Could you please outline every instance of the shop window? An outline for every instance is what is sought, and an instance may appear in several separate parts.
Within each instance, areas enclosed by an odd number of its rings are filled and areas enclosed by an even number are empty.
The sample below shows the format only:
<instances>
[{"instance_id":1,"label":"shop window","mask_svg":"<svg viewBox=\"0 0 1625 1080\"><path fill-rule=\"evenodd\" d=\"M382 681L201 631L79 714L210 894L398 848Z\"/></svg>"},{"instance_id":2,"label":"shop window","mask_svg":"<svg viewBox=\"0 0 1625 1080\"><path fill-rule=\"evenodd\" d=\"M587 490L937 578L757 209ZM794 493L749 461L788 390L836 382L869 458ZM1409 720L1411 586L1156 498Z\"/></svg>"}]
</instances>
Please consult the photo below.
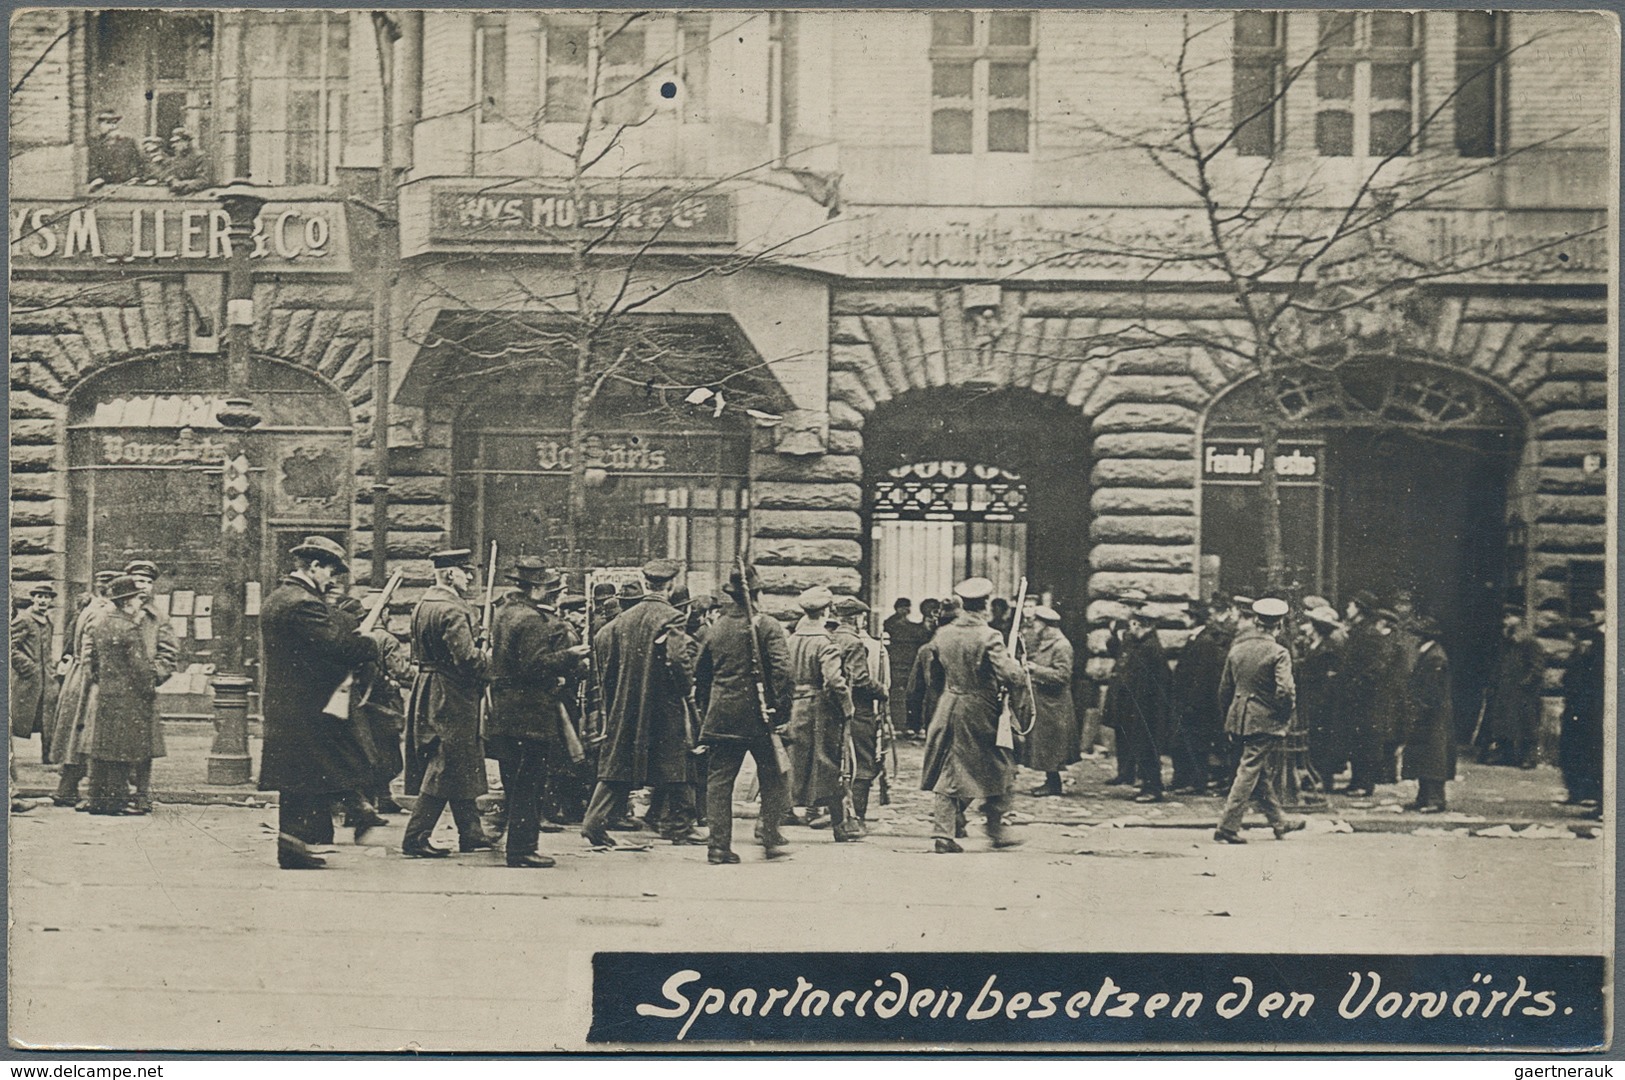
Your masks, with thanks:
<instances>
[{"instance_id":1,"label":"shop window","mask_svg":"<svg viewBox=\"0 0 1625 1080\"><path fill-rule=\"evenodd\" d=\"M1463 11L1456 13L1456 86L1454 108L1456 150L1463 157L1491 157L1499 152L1504 95L1505 14L1487 11Z\"/></svg>"},{"instance_id":2,"label":"shop window","mask_svg":"<svg viewBox=\"0 0 1625 1080\"><path fill-rule=\"evenodd\" d=\"M1284 46L1285 14L1277 12L1247 11L1234 15L1233 89L1232 98L1233 144L1237 153L1244 156L1268 156L1276 150L1281 108L1281 83L1285 52Z\"/></svg>"},{"instance_id":3,"label":"shop window","mask_svg":"<svg viewBox=\"0 0 1625 1080\"><path fill-rule=\"evenodd\" d=\"M1033 12L938 12L932 14L931 61L932 129L931 142L933 154L970 154L980 152L1028 153L1030 148L1032 78L1036 55Z\"/></svg>"},{"instance_id":4,"label":"shop window","mask_svg":"<svg viewBox=\"0 0 1625 1080\"><path fill-rule=\"evenodd\" d=\"M1315 74L1316 98L1316 147L1321 156L1339 157L1364 156L1382 157L1410 155L1414 136L1416 87L1419 63L1418 16L1407 12L1382 11L1361 13L1319 12L1319 38Z\"/></svg>"},{"instance_id":5,"label":"shop window","mask_svg":"<svg viewBox=\"0 0 1625 1080\"><path fill-rule=\"evenodd\" d=\"M481 122L488 123L500 121L506 114L507 61L508 57L507 14L491 13L478 16L475 27L475 56L474 69L477 81L475 92Z\"/></svg>"},{"instance_id":6,"label":"shop window","mask_svg":"<svg viewBox=\"0 0 1625 1080\"><path fill-rule=\"evenodd\" d=\"M272 184L331 184L335 180L346 122L350 58L349 19L344 13L320 12L244 13L248 20L252 108L251 169L255 181Z\"/></svg>"},{"instance_id":7,"label":"shop window","mask_svg":"<svg viewBox=\"0 0 1625 1080\"><path fill-rule=\"evenodd\" d=\"M142 138L155 137L167 146L176 128L188 132L196 149L208 156L214 152L214 80L215 15L175 12L112 11L94 14L88 52L91 116L106 112L120 117L112 131L102 131L93 123L89 174L85 179L116 183L165 182L164 163L141 153L137 144Z\"/></svg>"}]
</instances>

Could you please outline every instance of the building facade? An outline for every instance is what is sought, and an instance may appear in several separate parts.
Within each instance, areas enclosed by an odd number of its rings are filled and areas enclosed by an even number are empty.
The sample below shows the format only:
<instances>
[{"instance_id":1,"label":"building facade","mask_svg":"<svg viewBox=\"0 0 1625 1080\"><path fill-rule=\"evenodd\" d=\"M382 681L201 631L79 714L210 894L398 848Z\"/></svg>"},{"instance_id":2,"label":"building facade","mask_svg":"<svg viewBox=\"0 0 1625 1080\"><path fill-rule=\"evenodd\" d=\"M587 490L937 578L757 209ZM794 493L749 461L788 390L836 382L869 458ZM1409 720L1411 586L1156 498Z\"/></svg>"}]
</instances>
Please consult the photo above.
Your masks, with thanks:
<instances>
[{"instance_id":1,"label":"building facade","mask_svg":"<svg viewBox=\"0 0 1625 1080\"><path fill-rule=\"evenodd\" d=\"M376 26L365 13L39 12L14 22L12 192L12 551L14 576L81 592L96 567L155 557L200 673L214 646L202 600L241 588L219 559L222 513L244 517L259 584L273 579L293 535L326 531L366 563L372 551L374 355L390 358L388 563L424 584L429 552L450 543L559 557L574 457L586 455L588 515L569 546L584 569L679 558L695 591L710 590L747 548L778 612L813 583L872 602L943 594L968 572L1048 594L1104 672L1104 636L1090 628L1131 587L1175 606L1213 590L1261 588L1261 416L1277 416L1283 545L1292 588L1334 597L1409 589L1446 627L1469 727L1504 603L1522 605L1557 671L1566 620L1599 605L1607 550L1609 139L1617 80L1599 16L1544 13L1283 13L1019 12L401 13L393 28L392 138L385 140ZM1305 236L1367 197L1372 175L1402 192L1449 180L1365 232L1371 268L1412 267L1401 310L1387 297L1348 306L1380 324L1338 396L1310 378L1265 383L1244 348L1233 282L1188 251L1204 225L1197 200L1149 151L1178 150L1181 55L1188 98L1211 103L1210 181L1239 202L1264 191ZM216 183L241 174L268 187L254 243L254 356L250 386L228 386L222 358L224 211L176 171L106 181L105 112L133 139L187 131ZM588 313L604 313L593 346L614 362L575 444L568 360ZM396 167L400 262L380 260L374 190L386 140ZM218 400L245 388L265 420L245 436L219 427ZM374 336L372 301L387 288L393 319Z\"/></svg>"}]
</instances>

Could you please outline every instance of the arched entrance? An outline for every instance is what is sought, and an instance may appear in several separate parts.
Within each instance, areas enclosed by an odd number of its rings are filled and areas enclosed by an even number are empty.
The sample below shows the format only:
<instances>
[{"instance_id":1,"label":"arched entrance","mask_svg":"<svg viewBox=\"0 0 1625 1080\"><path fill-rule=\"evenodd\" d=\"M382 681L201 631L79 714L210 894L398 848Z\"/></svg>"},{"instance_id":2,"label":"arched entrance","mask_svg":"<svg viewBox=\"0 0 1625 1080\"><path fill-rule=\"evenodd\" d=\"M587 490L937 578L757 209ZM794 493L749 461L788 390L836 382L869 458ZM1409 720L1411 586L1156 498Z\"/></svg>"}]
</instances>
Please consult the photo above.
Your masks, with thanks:
<instances>
[{"instance_id":1,"label":"arched entrance","mask_svg":"<svg viewBox=\"0 0 1625 1080\"><path fill-rule=\"evenodd\" d=\"M943 388L912 392L879 405L865 424L863 458L867 585L873 607L886 615L897 598L945 597L957 581L975 574L993 579L998 594L1013 599L1020 577L1027 576L1034 595L1046 595L1069 617L1082 618L1087 577L1089 427L1079 412L1061 400L1026 391Z\"/></svg>"},{"instance_id":2,"label":"arched entrance","mask_svg":"<svg viewBox=\"0 0 1625 1080\"><path fill-rule=\"evenodd\" d=\"M1343 604L1357 591L1369 590L1388 606L1401 591L1412 592L1417 611L1439 620L1454 672L1458 723L1469 732L1494 658L1502 606L1524 603L1519 507L1509 496L1524 440L1524 421L1516 406L1492 386L1461 372L1428 364L1377 361L1349 365L1335 373L1307 373L1283 378L1277 401L1270 402L1257 378L1226 392L1210 407L1203 429L1200 551L1203 591L1250 592L1264 583L1258 418L1272 410L1282 419L1277 465L1288 587L1298 595L1317 594Z\"/></svg>"}]
</instances>

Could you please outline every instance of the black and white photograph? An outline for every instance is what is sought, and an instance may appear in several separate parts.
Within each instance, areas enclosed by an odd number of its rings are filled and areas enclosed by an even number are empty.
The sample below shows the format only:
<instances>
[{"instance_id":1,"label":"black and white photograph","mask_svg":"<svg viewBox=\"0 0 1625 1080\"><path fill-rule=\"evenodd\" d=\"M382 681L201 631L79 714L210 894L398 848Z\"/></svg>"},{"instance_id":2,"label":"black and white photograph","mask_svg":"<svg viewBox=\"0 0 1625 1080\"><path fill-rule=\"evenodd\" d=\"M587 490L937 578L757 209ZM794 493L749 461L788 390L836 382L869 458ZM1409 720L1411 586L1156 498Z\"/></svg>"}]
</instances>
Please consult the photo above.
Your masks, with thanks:
<instances>
[{"instance_id":1,"label":"black and white photograph","mask_svg":"<svg viewBox=\"0 0 1625 1080\"><path fill-rule=\"evenodd\" d=\"M1602 1052L1613 1040L1619 16L1577 9L356 9L22 7L10 14L8 1042L13 1058L88 1049L151 1053Z\"/></svg>"}]
</instances>

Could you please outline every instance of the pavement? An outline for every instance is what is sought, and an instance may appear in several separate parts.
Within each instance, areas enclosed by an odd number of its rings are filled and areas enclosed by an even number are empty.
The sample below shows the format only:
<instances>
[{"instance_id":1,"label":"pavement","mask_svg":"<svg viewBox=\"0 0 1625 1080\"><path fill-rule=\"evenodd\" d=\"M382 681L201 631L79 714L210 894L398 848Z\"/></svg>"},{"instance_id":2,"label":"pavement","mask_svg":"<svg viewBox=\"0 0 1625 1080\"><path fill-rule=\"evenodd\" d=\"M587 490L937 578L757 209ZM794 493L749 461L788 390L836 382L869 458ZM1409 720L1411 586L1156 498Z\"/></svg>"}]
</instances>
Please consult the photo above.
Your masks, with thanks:
<instances>
[{"instance_id":1,"label":"pavement","mask_svg":"<svg viewBox=\"0 0 1625 1080\"><path fill-rule=\"evenodd\" d=\"M342 834L322 872L280 872L274 864L274 809L164 800L151 817L97 818L45 805L10 817L10 1034L14 1045L227 1050L486 1050L615 1049L586 1045L592 953L598 949L1411 952L1593 953L1608 950L1608 829L1552 802L1562 796L1554 771L1466 767L1450 798L1465 820L1428 819L1383 808L1409 796L1405 784L1312 816L1310 828L1278 844L1253 816L1246 847L1216 845L1205 833L1218 809L1214 798L1141 806L1103 785L1111 762L1097 759L1072 769L1073 792L1058 798L1017 797L1019 848L996 852L974 831L963 856L930 855L925 795L900 782L893 805L871 808L872 834L864 843L835 845L825 831L787 829L795 856L768 864L736 828L741 866L708 866L703 848L673 846L637 833L647 850L590 851L574 831L543 835L542 850L559 861L551 870L512 872L491 852L425 862L399 856L400 817L358 845ZM918 776L918 747L904 748L903 776ZM448 819L438 840L456 843Z\"/></svg>"}]
</instances>

